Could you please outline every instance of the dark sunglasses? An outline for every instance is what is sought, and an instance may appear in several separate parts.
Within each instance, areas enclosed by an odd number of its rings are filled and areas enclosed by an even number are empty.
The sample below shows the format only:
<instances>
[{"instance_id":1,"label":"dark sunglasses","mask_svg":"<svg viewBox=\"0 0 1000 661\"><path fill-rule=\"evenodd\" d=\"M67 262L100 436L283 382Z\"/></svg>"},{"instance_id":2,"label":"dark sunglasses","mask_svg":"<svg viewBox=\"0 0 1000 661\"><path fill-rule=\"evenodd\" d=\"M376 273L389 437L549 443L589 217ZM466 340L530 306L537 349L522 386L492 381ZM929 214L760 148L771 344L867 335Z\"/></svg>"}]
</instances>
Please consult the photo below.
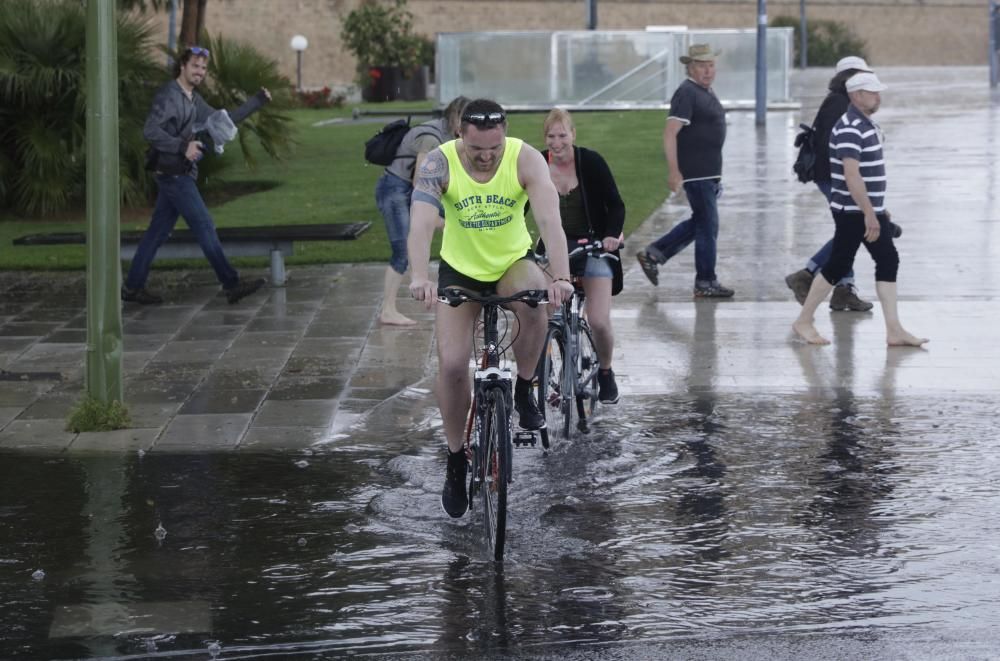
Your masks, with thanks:
<instances>
[{"instance_id":1,"label":"dark sunglasses","mask_svg":"<svg viewBox=\"0 0 1000 661\"><path fill-rule=\"evenodd\" d=\"M486 113L478 112L476 113L466 113L462 115L462 122L469 123L479 127L490 126L494 126L503 123L507 116L502 112L494 112Z\"/></svg>"},{"instance_id":2,"label":"dark sunglasses","mask_svg":"<svg viewBox=\"0 0 1000 661\"><path fill-rule=\"evenodd\" d=\"M190 53L196 56L200 56L209 57L210 53L209 49L203 47L197 46L193 46L188 49Z\"/></svg>"}]
</instances>

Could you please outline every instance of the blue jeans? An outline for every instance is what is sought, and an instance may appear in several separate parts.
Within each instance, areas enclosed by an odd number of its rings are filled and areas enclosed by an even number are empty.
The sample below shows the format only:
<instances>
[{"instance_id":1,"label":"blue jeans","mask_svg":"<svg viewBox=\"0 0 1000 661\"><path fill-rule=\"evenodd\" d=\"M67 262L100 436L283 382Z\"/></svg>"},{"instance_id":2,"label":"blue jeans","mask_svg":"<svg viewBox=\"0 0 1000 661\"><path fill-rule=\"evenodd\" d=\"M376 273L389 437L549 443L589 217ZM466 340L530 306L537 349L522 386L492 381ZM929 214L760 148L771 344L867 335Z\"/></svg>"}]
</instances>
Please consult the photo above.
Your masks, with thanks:
<instances>
[{"instance_id":1,"label":"blue jeans","mask_svg":"<svg viewBox=\"0 0 1000 661\"><path fill-rule=\"evenodd\" d=\"M139 243L124 286L133 290L144 288L152 263L159 248L171 234L179 215L184 217L186 223L193 232L205 256L223 287L229 289L237 285L239 278L237 271L230 265L224 253L211 216L198 190L194 179L186 175L173 176L167 175L157 175L158 195L149 226Z\"/></svg>"},{"instance_id":2,"label":"blue jeans","mask_svg":"<svg viewBox=\"0 0 1000 661\"><path fill-rule=\"evenodd\" d=\"M661 265L694 241L695 248L696 283L713 283L717 281L715 269L717 254L717 240L719 229L719 220L717 206L717 200L722 187L718 180L698 180L683 183L683 186L692 210L692 216L678 224L669 231L647 247L647 252Z\"/></svg>"},{"instance_id":3,"label":"blue jeans","mask_svg":"<svg viewBox=\"0 0 1000 661\"><path fill-rule=\"evenodd\" d=\"M831 238L807 263L806 269L812 273L814 273L823 268L829 260L833 249L833 239ZM832 181L815 181L816 185L823 194L829 203L831 195ZM837 282L836 285L854 285L854 273L852 267L846 275Z\"/></svg>"},{"instance_id":4,"label":"blue jeans","mask_svg":"<svg viewBox=\"0 0 1000 661\"><path fill-rule=\"evenodd\" d=\"M410 182L386 171L377 182L375 190L376 204L383 217L391 249L390 265L393 270L400 274L406 273L408 265L407 240L410 223L410 206L413 187Z\"/></svg>"}]
</instances>

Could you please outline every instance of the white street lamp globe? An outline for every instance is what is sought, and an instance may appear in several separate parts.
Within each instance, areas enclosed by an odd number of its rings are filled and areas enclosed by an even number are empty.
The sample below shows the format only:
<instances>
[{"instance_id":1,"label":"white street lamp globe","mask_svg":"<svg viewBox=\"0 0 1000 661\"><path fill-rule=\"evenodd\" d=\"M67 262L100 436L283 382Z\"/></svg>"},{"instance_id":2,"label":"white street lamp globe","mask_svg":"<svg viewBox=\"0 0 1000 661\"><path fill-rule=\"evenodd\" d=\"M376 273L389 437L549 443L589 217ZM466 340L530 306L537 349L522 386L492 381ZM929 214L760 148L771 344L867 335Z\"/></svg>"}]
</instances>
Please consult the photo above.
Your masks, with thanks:
<instances>
[{"instance_id":1,"label":"white street lamp globe","mask_svg":"<svg viewBox=\"0 0 1000 661\"><path fill-rule=\"evenodd\" d=\"M291 40L290 45L293 50L301 52L305 50L308 46L308 41L306 37L301 35L295 35Z\"/></svg>"}]
</instances>

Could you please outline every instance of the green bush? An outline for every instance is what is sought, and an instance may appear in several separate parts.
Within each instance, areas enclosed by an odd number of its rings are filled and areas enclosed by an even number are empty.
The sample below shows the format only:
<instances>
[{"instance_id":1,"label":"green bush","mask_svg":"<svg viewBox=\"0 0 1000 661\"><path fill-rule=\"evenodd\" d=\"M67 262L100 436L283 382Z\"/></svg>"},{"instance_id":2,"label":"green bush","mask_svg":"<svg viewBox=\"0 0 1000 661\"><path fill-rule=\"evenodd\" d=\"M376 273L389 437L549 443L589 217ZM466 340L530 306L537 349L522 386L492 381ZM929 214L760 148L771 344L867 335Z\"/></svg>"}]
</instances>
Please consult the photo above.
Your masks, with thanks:
<instances>
[{"instance_id":1,"label":"green bush","mask_svg":"<svg viewBox=\"0 0 1000 661\"><path fill-rule=\"evenodd\" d=\"M854 55L867 58L865 42L859 37L844 23L831 20L807 20L806 26L807 46L807 65L812 66L834 66L840 58L850 55ZM794 27L794 63L800 61L800 18L788 16L776 16L771 22L771 27Z\"/></svg>"},{"instance_id":2,"label":"green bush","mask_svg":"<svg viewBox=\"0 0 1000 661\"><path fill-rule=\"evenodd\" d=\"M0 0L0 207L21 216L36 217L82 207L86 190L86 19L84 5L77 0ZM258 144L270 157L279 158L289 153L293 143L288 119L281 111L291 106L290 82L277 72L277 65L249 46L227 40L207 37L203 44L211 49L209 76L199 90L213 107L236 107L262 86L270 90L275 100L242 124L238 140L245 165L253 167L256 162L253 145ZM144 206L155 189L151 177L144 169L147 145L141 133L155 90L170 78L153 40L152 24L134 14L120 13L117 20L120 174L121 197L125 206ZM199 169L206 178L219 171L229 159L207 158Z\"/></svg>"},{"instance_id":3,"label":"green bush","mask_svg":"<svg viewBox=\"0 0 1000 661\"><path fill-rule=\"evenodd\" d=\"M434 64L434 42L426 36L415 34L412 30L413 16L407 7L407 0L392 0L384 4L375 1L365 2L347 14L343 22L341 38L346 48L357 57L358 73L358 84L363 87L368 84L367 71L373 67L399 67L405 71L410 71L419 66Z\"/></svg>"},{"instance_id":4,"label":"green bush","mask_svg":"<svg viewBox=\"0 0 1000 661\"><path fill-rule=\"evenodd\" d=\"M103 432L129 428L131 424L130 414L125 405L119 401L102 402L87 395L70 411L65 430L76 433L87 432Z\"/></svg>"},{"instance_id":5,"label":"green bush","mask_svg":"<svg viewBox=\"0 0 1000 661\"><path fill-rule=\"evenodd\" d=\"M5 0L0 3L0 206L25 215L47 215L82 203L86 181L85 49L86 27L84 7L70 0ZM141 134L143 115L148 109L152 91L147 82L162 71L151 58L151 26L146 22L123 14L118 19L120 141L122 194L127 204L143 202L150 182L141 167L145 146Z\"/></svg>"}]
</instances>

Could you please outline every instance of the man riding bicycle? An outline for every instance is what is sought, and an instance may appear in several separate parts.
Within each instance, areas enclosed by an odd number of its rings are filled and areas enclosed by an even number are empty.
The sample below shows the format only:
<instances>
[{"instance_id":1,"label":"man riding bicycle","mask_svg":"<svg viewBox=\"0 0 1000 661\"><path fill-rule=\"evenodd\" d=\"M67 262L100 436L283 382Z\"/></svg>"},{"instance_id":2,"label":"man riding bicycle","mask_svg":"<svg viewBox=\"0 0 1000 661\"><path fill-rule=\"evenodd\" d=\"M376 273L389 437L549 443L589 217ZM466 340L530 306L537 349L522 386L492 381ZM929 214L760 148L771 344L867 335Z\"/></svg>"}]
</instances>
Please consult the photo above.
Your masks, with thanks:
<instances>
[{"instance_id":1,"label":"man riding bicycle","mask_svg":"<svg viewBox=\"0 0 1000 661\"><path fill-rule=\"evenodd\" d=\"M507 125L504 109L492 100L480 99L470 102L463 112L459 139L442 144L426 156L415 177L408 248L412 267L410 293L431 308L439 287L462 287L478 293L491 292L504 296L526 289L547 289L550 303L558 305L572 294L565 240L559 215L558 196L540 152L520 140L506 136ZM462 517L468 506L466 483L467 460L463 448L466 418L471 404L470 358L473 348L474 326L481 306L469 304L457 307L439 306L435 314L439 368L435 390L450 453L441 503L450 517ZM543 427L545 421L531 393L531 381L544 344L547 318L545 310L511 303L518 322L513 349L518 372L514 390L514 404L522 429L533 430ZM523 212L530 199L541 237L547 245L564 247L550 250L551 284L533 259L532 244ZM428 269L431 241L443 213L444 229L437 284L428 279Z\"/></svg>"}]
</instances>

